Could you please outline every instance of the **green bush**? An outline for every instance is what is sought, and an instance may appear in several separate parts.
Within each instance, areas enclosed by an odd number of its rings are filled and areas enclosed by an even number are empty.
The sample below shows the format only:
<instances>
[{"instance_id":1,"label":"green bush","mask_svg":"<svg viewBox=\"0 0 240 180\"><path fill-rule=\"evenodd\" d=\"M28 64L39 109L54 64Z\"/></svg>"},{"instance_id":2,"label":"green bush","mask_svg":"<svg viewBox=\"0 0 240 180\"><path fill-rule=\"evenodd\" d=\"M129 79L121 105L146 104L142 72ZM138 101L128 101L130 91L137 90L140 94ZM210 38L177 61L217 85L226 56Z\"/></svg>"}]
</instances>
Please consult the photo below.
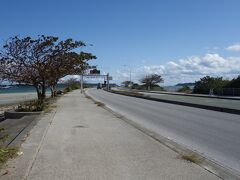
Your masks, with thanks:
<instances>
[{"instance_id":1,"label":"green bush","mask_svg":"<svg viewBox=\"0 0 240 180\"><path fill-rule=\"evenodd\" d=\"M17 111L24 112L32 112L43 111L45 107L45 102L43 102L38 100L35 100L31 101L22 103L18 106Z\"/></svg>"},{"instance_id":2,"label":"green bush","mask_svg":"<svg viewBox=\"0 0 240 180\"><path fill-rule=\"evenodd\" d=\"M228 82L226 86L224 87L227 88L240 88L240 75L236 78L235 78Z\"/></svg>"},{"instance_id":3,"label":"green bush","mask_svg":"<svg viewBox=\"0 0 240 180\"><path fill-rule=\"evenodd\" d=\"M64 88L64 93L67 93L73 90L69 87L65 87L67 88Z\"/></svg>"},{"instance_id":4,"label":"green bush","mask_svg":"<svg viewBox=\"0 0 240 180\"><path fill-rule=\"evenodd\" d=\"M228 80L224 80L222 77L214 77L206 76L200 79L200 80L195 82L195 85L193 91L194 93L205 94L209 94L210 89L213 89L214 94L219 94L219 93L222 89L223 88L227 85L229 81Z\"/></svg>"},{"instance_id":5,"label":"green bush","mask_svg":"<svg viewBox=\"0 0 240 180\"><path fill-rule=\"evenodd\" d=\"M0 128L0 168L9 158L13 158L16 154L18 151L18 149L16 148L12 148L4 147L3 143L9 138L9 135L4 133L3 130L4 132L4 128Z\"/></svg>"},{"instance_id":6,"label":"green bush","mask_svg":"<svg viewBox=\"0 0 240 180\"><path fill-rule=\"evenodd\" d=\"M181 88L177 90L177 92L181 92L190 93L191 91L190 87L188 86L185 86L181 87Z\"/></svg>"},{"instance_id":7,"label":"green bush","mask_svg":"<svg viewBox=\"0 0 240 180\"><path fill-rule=\"evenodd\" d=\"M78 84L74 84L69 87L73 90L80 89L80 85Z\"/></svg>"}]
</instances>

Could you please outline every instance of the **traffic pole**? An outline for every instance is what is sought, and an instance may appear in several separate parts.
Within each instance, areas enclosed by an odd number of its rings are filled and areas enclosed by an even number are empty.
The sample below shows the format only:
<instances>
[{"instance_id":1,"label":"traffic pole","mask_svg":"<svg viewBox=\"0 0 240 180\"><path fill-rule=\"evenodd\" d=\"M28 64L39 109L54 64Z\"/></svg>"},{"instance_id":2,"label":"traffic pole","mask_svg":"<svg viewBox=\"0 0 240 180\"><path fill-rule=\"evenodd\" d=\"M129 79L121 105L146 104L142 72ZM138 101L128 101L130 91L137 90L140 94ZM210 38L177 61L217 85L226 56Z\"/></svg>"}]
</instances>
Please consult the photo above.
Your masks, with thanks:
<instances>
[{"instance_id":1,"label":"traffic pole","mask_svg":"<svg viewBox=\"0 0 240 180\"><path fill-rule=\"evenodd\" d=\"M109 73L107 73L107 91L109 91Z\"/></svg>"},{"instance_id":2,"label":"traffic pole","mask_svg":"<svg viewBox=\"0 0 240 180\"><path fill-rule=\"evenodd\" d=\"M81 93L83 93L83 73L81 76Z\"/></svg>"}]
</instances>

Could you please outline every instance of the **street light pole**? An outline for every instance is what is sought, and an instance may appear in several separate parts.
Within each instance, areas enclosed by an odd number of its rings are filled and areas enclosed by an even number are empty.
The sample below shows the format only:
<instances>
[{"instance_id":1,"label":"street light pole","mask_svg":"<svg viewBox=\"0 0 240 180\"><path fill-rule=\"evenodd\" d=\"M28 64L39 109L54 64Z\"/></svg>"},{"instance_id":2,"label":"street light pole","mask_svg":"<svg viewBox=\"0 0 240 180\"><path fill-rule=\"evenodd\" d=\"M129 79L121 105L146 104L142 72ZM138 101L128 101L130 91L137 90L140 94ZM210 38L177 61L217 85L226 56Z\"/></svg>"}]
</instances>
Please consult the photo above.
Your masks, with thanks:
<instances>
[{"instance_id":1,"label":"street light pole","mask_svg":"<svg viewBox=\"0 0 240 180\"><path fill-rule=\"evenodd\" d=\"M132 82L131 79L132 79L131 76L131 66L130 69L130 82Z\"/></svg>"}]
</instances>

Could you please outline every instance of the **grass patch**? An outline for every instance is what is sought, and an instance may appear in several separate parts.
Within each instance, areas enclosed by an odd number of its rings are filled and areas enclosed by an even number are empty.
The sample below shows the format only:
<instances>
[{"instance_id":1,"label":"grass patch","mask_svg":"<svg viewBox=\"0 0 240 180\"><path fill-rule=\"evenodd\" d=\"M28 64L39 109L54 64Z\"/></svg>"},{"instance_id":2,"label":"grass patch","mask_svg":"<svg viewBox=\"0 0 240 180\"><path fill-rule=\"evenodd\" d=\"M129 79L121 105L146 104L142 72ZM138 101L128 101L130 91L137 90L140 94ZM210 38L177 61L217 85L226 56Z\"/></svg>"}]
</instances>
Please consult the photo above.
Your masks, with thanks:
<instances>
[{"instance_id":1,"label":"grass patch","mask_svg":"<svg viewBox=\"0 0 240 180\"><path fill-rule=\"evenodd\" d=\"M55 105L47 105L44 109L45 114L46 113L48 113L52 112L53 108L54 109L58 107Z\"/></svg>"},{"instance_id":2,"label":"grass patch","mask_svg":"<svg viewBox=\"0 0 240 180\"><path fill-rule=\"evenodd\" d=\"M44 108L45 104L40 102L41 101L35 100L31 100L33 101L24 102L19 104L17 108L17 111L22 112L35 112L42 111Z\"/></svg>"},{"instance_id":3,"label":"grass patch","mask_svg":"<svg viewBox=\"0 0 240 180\"><path fill-rule=\"evenodd\" d=\"M203 161L202 160L197 154L191 153L193 154L189 154L179 155L179 159L183 159L184 160L192 163L199 164Z\"/></svg>"},{"instance_id":4,"label":"grass patch","mask_svg":"<svg viewBox=\"0 0 240 180\"><path fill-rule=\"evenodd\" d=\"M132 96L137 97L141 97L145 95L143 94L138 92L124 91L120 91L112 90L112 92L119 93L120 94Z\"/></svg>"},{"instance_id":5,"label":"grass patch","mask_svg":"<svg viewBox=\"0 0 240 180\"><path fill-rule=\"evenodd\" d=\"M49 97L45 99L43 100L45 101L33 100L25 102L19 104L16 110L16 111L21 112L38 112L42 111L47 112L51 112L52 109L56 107L56 106L52 104L55 103L58 97L59 96L57 96L53 98Z\"/></svg>"},{"instance_id":6,"label":"grass patch","mask_svg":"<svg viewBox=\"0 0 240 180\"><path fill-rule=\"evenodd\" d=\"M4 131L4 128L0 128L0 167L2 167L2 166L7 160L16 156L18 151L18 148L9 148L4 146L3 144L9 137L9 135L5 134L4 133L5 129Z\"/></svg>"},{"instance_id":7,"label":"grass patch","mask_svg":"<svg viewBox=\"0 0 240 180\"><path fill-rule=\"evenodd\" d=\"M13 158L17 156L18 148L10 148L0 147L0 168L8 159Z\"/></svg>"},{"instance_id":8,"label":"grass patch","mask_svg":"<svg viewBox=\"0 0 240 180\"><path fill-rule=\"evenodd\" d=\"M105 104L101 102L95 102L96 105L101 107L105 106Z\"/></svg>"},{"instance_id":9,"label":"grass patch","mask_svg":"<svg viewBox=\"0 0 240 180\"><path fill-rule=\"evenodd\" d=\"M68 93L72 91L72 88L70 87L66 87L66 89L65 87L63 91L65 95L67 93Z\"/></svg>"},{"instance_id":10,"label":"grass patch","mask_svg":"<svg viewBox=\"0 0 240 180\"><path fill-rule=\"evenodd\" d=\"M85 96L87 99L91 99L93 98L87 95Z\"/></svg>"}]
</instances>

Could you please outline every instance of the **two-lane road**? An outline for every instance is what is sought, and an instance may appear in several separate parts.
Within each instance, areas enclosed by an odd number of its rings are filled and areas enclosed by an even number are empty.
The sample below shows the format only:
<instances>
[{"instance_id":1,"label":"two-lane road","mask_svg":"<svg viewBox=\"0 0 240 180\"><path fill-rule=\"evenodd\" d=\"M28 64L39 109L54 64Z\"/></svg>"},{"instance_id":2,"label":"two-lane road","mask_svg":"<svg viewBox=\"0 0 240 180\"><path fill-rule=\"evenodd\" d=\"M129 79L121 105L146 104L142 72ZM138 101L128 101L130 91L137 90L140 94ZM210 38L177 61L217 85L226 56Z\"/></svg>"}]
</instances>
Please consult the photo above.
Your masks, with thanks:
<instances>
[{"instance_id":1,"label":"two-lane road","mask_svg":"<svg viewBox=\"0 0 240 180\"><path fill-rule=\"evenodd\" d=\"M87 91L87 94L104 103L112 109L139 124L157 133L184 145L203 154L208 157L225 166L233 169L236 171L240 172L240 115L229 114L225 113L189 107L165 103L158 102L142 99L120 95L107 92L100 90L92 89Z\"/></svg>"}]
</instances>

